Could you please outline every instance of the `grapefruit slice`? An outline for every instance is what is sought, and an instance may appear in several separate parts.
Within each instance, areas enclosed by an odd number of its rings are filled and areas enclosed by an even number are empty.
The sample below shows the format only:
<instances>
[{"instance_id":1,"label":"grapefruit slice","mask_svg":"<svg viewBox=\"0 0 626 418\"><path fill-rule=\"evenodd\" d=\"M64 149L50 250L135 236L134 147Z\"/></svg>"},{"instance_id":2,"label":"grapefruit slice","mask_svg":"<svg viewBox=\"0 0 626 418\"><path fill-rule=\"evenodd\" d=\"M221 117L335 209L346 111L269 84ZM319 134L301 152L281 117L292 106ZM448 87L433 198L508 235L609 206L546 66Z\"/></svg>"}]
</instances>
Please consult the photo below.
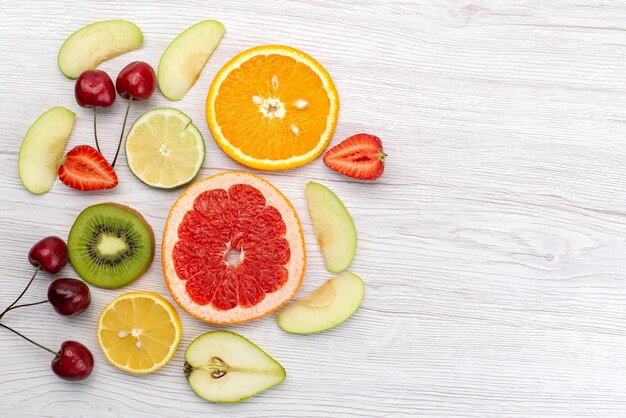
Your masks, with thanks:
<instances>
[{"instance_id":1,"label":"grapefruit slice","mask_svg":"<svg viewBox=\"0 0 626 418\"><path fill-rule=\"evenodd\" d=\"M162 244L162 262L166 284L177 303L191 315L210 323L229 324L247 321L261 317L281 307L294 295L300 286L305 271L305 252L303 232L295 209L284 195L268 182L253 174L241 172L228 172L215 175L194 183L186 189L172 207L166 223Z\"/></svg>"}]
</instances>

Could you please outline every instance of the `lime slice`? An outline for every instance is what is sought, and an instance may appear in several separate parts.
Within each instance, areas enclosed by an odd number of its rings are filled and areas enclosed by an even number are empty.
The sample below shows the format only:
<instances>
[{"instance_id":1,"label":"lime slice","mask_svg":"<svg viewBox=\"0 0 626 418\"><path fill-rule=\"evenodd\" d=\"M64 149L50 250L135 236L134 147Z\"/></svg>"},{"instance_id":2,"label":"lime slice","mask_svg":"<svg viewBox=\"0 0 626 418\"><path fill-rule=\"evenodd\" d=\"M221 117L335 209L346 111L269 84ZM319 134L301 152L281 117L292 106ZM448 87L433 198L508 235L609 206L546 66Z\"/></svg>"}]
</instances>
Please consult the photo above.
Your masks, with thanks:
<instances>
[{"instance_id":1,"label":"lime slice","mask_svg":"<svg viewBox=\"0 0 626 418\"><path fill-rule=\"evenodd\" d=\"M205 153L205 146L203 138L200 132L192 122L191 118L179 110L170 108L158 108L146 112L136 120L128 134L125 146L127 162L130 169L135 176L143 182L150 186L160 188L174 188L190 182L198 173L204 161Z\"/></svg>"}]
</instances>

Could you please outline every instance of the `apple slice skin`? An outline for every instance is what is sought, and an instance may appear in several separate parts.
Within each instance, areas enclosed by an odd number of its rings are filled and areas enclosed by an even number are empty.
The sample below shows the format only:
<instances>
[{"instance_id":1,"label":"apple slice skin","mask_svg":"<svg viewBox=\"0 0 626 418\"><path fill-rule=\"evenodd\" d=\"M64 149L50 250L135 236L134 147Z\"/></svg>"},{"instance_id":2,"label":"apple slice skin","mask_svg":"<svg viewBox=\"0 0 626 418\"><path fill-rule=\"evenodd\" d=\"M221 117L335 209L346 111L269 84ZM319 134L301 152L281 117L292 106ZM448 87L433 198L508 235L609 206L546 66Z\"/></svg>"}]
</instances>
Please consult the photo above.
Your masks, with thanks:
<instances>
[{"instance_id":1,"label":"apple slice skin","mask_svg":"<svg viewBox=\"0 0 626 418\"><path fill-rule=\"evenodd\" d=\"M79 29L67 38L59 50L58 65L62 73L66 76L73 79L77 78L82 72L95 69L101 62L137 48L143 44L143 34L139 27L131 22L123 20L106 20L92 23Z\"/></svg>"},{"instance_id":2,"label":"apple slice skin","mask_svg":"<svg viewBox=\"0 0 626 418\"><path fill-rule=\"evenodd\" d=\"M309 334L321 332L337 326L349 319L360 307L365 293L365 286L363 280L355 274L350 272L345 272L340 275L330 279L308 296L292 303L280 311L276 316L276 321L280 328L287 332L295 334Z\"/></svg>"},{"instance_id":3,"label":"apple slice skin","mask_svg":"<svg viewBox=\"0 0 626 418\"><path fill-rule=\"evenodd\" d=\"M349 267L356 251L357 241L356 229L352 218L342 202L331 190L319 183L309 182L305 188L305 192L308 207L317 240L324 259L327 271L334 273L340 272Z\"/></svg>"},{"instance_id":4,"label":"apple slice skin","mask_svg":"<svg viewBox=\"0 0 626 418\"><path fill-rule=\"evenodd\" d=\"M57 176L59 161L62 157L65 145L74 125L75 113L64 107L55 107L43 113L31 126L25 136L20 148L18 159L18 172L21 182L27 190L34 194L43 194L50 190Z\"/></svg>"},{"instance_id":5,"label":"apple slice skin","mask_svg":"<svg viewBox=\"0 0 626 418\"><path fill-rule=\"evenodd\" d=\"M260 348L241 335L227 331L212 331L197 337L188 347L185 354L185 365L184 369L189 385L196 394L207 401L218 403L235 403L249 398L283 382L286 376L284 368ZM241 358L235 360L233 353L240 354ZM212 376L210 370L217 374Z\"/></svg>"},{"instance_id":6,"label":"apple slice skin","mask_svg":"<svg viewBox=\"0 0 626 418\"><path fill-rule=\"evenodd\" d=\"M220 22L213 20L206 20L192 26L178 35L165 50L160 60L157 73L159 88L164 96L169 99L175 101L181 100L196 82L203 68L221 40L225 32L225 28Z\"/></svg>"}]
</instances>

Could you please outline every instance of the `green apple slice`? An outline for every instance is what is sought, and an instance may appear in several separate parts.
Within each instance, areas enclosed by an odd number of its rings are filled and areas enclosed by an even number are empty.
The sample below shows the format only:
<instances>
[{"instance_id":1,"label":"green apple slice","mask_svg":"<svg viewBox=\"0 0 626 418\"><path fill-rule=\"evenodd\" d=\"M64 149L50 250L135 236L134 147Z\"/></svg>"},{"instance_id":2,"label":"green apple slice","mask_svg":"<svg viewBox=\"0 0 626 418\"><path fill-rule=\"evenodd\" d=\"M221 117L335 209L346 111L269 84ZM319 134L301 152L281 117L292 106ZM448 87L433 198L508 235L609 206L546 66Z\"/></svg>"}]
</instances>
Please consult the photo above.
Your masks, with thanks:
<instances>
[{"instance_id":1,"label":"green apple slice","mask_svg":"<svg viewBox=\"0 0 626 418\"><path fill-rule=\"evenodd\" d=\"M207 20L190 27L175 38L166 49L160 59L157 74L159 89L166 98L177 101L182 99L195 83L209 58L217 47L225 32L225 28L220 22L213 20Z\"/></svg>"},{"instance_id":2,"label":"green apple slice","mask_svg":"<svg viewBox=\"0 0 626 418\"><path fill-rule=\"evenodd\" d=\"M343 204L335 194L323 185L310 181L305 188L308 208L317 240L325 262L326 268L329 272L341 272L349 266L355 254L357 241L356 230L352 218Z\"/></svg>"},{"instance_id":3,"label":"green apple slice","mask_svg":"<svg viewBox=\"0 0 626 418\"><path fill-rule=\"evenodd\" d=\"M355 274L349 272L345 272L340 275L330 279L308 296L289 305L278 313L276 317L277 324L286 332L298 334L309 334L324 331L339 325L351 317L360 306L364 296L365 286L361 278Z\"/></svg>"},{"instance_id":4,"label":"green apple slice","mask_svg":"<svg viewBox=\"0 0 626 418\"><path fill-rule=\"evenodd\" d=\"M95 69L101 62L137 48L143 44L143 34L139 27L131 22L123 20L106 20L93 23L83 27L72 34L62 45L58 57L58 65L62 73L72 79L77 78L82 72Z\"/></svg>"},{"instance_id":5,"label":"green apple slice","mask_svg":"<svg viewBox=\"0 0 626 418\"><path fill-rule=\"evenodd\" d=\"M18 157L18 173L21 181L25 188L35 194L41 194L50 191L57 176L59 161L62 157L65 145L74 125L75 113L64 107L55 107L42 114L31 126L23 140Z\"/></svg>"},{"instance_id":6,"label":"green apple slice","mask_svg":"<svg viewBox=\"0 0 626 418\"><path fill-rule=\"evenodd\" d=\"M238 402L281 383L287 377L284 368L261 349L250 341L238 334L226 331L212 331L204 334L195 339L186 350L184 371L190 386L197 395L211 402L224 403Z\"/></svg>"}]
</instances>

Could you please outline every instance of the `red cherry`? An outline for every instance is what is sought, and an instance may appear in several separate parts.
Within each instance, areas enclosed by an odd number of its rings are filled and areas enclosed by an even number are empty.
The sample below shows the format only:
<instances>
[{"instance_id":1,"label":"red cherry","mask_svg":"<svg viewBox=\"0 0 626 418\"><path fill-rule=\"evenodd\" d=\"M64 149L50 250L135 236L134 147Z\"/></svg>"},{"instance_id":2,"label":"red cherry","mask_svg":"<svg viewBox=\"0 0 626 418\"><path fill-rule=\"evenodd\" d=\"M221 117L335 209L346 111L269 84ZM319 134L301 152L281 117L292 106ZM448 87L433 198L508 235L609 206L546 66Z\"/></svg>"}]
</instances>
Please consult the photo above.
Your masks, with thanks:
<instances>
[{"instance_id":1,"label":"red cherry","mask_svg":"<svg viewBox=\"0 0 626 418\"><path fill-rule=\"evenodd\" d=\"M68 248L66 244L61 238L54 236L50 236L41 240L34 245L29 252L28 259L31 264L36 267L40 267L45 271L51 274L57 273L68 262Z\"/></svg>"},{"instance_id":2,"label":"red cherry","mask_svg":"<svg viewBox=\"0 0 626 418\"><path fill-rule=\"evenodd\" d=\"M113 82L106 72L99 70L86 71L81 74L76 81L75 88L75 95L77 103L82 107L110 107L114 102L116 97Z\"/></svg>"},{"instance_id":3,"label":"red cherry","mask_svg":"<svg viewBox=\"0 0 626 418\"><path fill-rule=\"evenodd\" d=\"M90 292L88 287L83 281L69 278L55 279L50 285L48 289L48 300L51 304L56 312L65 316L75 316L80 314L85 311L90 304L91 300Z\"/></svg>"},{"instance_id":4,"label":"red cherry","mask_svg":"<svg viewBox=\"0 0 626 418\"><path fill-rule=\"evenodd\" d=\"M87 378L92 372L94 365L94 359L92 354L86 346L78 342L72 341L65 341L62 344L59 352L52 361L51 366L53 372L58 376L63 379L71 381L78 381Z\"/></svg>"},{"instance_id":5,"label":"red cherry","mask_svg":"<svg viewBox=\"0 0 626 418\"><path fill-rule=\"evenodd\" d=\"M119 95L125 99L144 100L150 98L154 91L156 86L156 77L153 68L146 62L137 61L129 64L120 72L116 80L116 89Z\"/></svg>"}]
</instances>

